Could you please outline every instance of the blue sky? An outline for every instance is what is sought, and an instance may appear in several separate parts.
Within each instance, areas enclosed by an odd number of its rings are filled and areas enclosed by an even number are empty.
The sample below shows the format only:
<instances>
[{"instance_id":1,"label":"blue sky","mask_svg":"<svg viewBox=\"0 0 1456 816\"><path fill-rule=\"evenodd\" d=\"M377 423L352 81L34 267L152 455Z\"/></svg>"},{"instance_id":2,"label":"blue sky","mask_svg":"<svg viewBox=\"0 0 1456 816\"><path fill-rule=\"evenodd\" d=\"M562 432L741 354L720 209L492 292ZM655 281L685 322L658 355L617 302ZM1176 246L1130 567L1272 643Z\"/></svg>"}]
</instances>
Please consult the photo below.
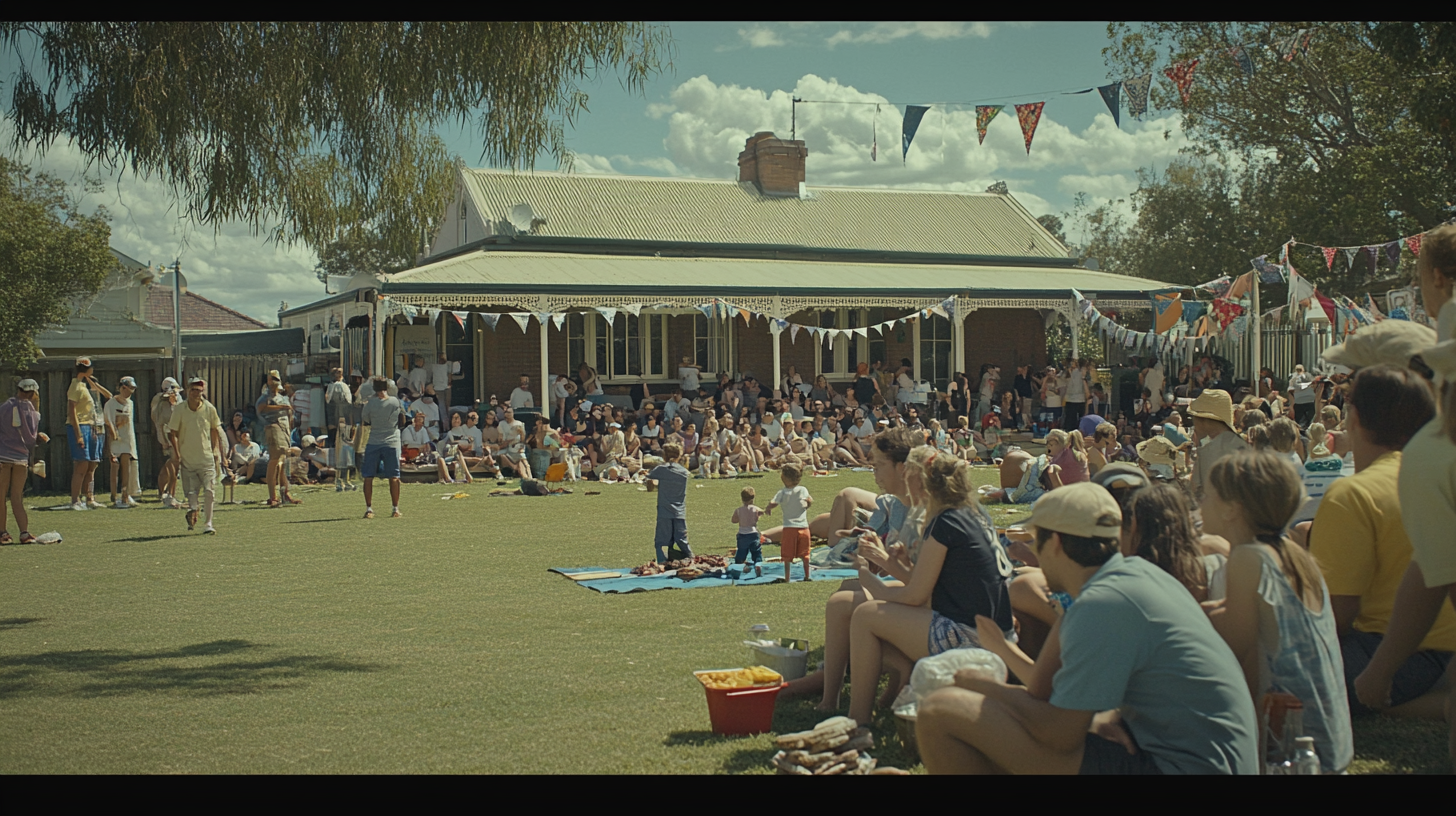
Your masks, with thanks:
<instances>
[{"instance_id":1,"label":"blue sky","mask_svg":"<svg viewBox=\"0 0 1456 816\"><path fill-rule=\"evenodd\" d=\"M676 50L674 67L650 81L642 94L627 93L612 72L586 82L590 109L567 134L576 172L732 179L745 137L762 129L789 136L791 97L881 103L877 118L874 105L800 104L797 135L808 144L807 183L812 186L868 186L979 191L1001 179L1033 214L1065 212L1079 191L1098 201L1123 199L1135 189L1138 167L1164 167L1184 144L1175 112L1155 110L1140 123L1125 116L1117 129L1098 94L1059 95L1110 81L1100 52L1107 42L1105 23L690 23L669 23ZM192 290L271 323L282 300L295 307L324 295L311 271L316 258L304 248L269 245L240 225L227 225L219 233L179 220L164 188L154 182L124 177L87 203L105 204L113 214L113 246L141 260L159 262L181 256ZM900 161L900 121L903 104L970 103L935 107L926 115L905 164ZM68 178L79 178L80 159L73 148L60 144L33 165ZM1028 157L1012 104L1047 102ZM480 163L480 142L466 129L441 130L451 149L473 167ZM984 145L976 142L974 103L1008 106L990 125ZM878 136L880 161L870 162L872 132ZM0 63L6 87L12 69ZM557 169L547 158L536 169Z\"/></svg>"}]
</instances>

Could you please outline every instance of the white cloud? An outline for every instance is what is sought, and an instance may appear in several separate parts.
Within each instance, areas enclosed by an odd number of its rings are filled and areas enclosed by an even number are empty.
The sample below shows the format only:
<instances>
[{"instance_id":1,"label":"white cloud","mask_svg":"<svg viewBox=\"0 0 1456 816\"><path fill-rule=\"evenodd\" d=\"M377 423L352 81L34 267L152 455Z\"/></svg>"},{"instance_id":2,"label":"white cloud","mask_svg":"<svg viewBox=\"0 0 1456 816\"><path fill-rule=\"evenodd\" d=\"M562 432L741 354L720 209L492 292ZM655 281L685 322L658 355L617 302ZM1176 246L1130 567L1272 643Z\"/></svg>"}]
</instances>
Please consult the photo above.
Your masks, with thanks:
<instances>
[{"instance_id":1,"label":"white cloud","mask_svg":"<svg viewBox=\"0 0 1456 816\"><path fill-rule=\"evenodd\" d=\"M303 246L277 246L252 233L247 225L232 221L217 231L179 216L179 209L166 186L156 179L143 179L133 175L100 174L95 170L87 171L79 149L59 141L42 158L29 151L13 157L31 167L33 172L46 172L68 182L79 192L84 177L101 175L104 187L101 193L88 195L82 200L83 210L102 205L111 213L111 247L144 263L160 264L180 260L190 291L275 326L279 302L287 300L294 307L325 297L324 289L313 274L317 255ZM0 141L9 142L13 130L8 123L0 124Z\"/></svg>"},{"instance_id":2,"label":"white cloud","mask_svg":"<svg viewBox=\"0 0 1456 816\"><path fill-rule=\"evenodd\" d=\"M775 47L786 45L786 41L778 31L765 26L758 25L748 29L739 29L738 33L741 39L751 48Z\"/></svg>"},{"instance_id":3,"label":"white cloud","mask_svg":"<svg viewBox=\"0 0 1456 816\"><path fill-rule=\"evenodd\" d=\"M1185 143L1177 116L1115 126L1109 114L1100 112L1076 131L1056 119L1058 107L1055 101L1043 112L1028 156L1013 106L1009 105L989 124L985 144L978 144L974 108L931 109L923 120L905 161L900 161L902 110L878 95L810 74L801 78L792 90L771 91L715 83L705 75L686 80L671 93L672 109L665 147L678 174L709 178L736 178L737 156L749 135L766 129L788 138L792 97L866 104L799 104L797 116L798 138L805 140L809 151L806 181L812 186L859 186L980 192L997 180L1005 180L1015 196L1034 214L1069 210L1072 196L1083 191L1096 203L1127 197L1136 187L1136 169L1151 164L1166 165ZM878 161L870 162L871 142L878 136ZM613 156L611 164L626 167L625 157Z\"/></svg>"},{"instance_id":4,"label":"white cloud","mask_svg":"<svg viewBox=\"0 0 1456 816\"><path fill-rule=\"evenodd\" d=\"M954 39L968 37L988 38L993 31L989 22L954 22L934 21L930 22L878 22L860 30L842 29L826 39L826 45L831 48L841 43L860 43L883 44L916 35L930 40Z\"/></svg>"}]
</instances>

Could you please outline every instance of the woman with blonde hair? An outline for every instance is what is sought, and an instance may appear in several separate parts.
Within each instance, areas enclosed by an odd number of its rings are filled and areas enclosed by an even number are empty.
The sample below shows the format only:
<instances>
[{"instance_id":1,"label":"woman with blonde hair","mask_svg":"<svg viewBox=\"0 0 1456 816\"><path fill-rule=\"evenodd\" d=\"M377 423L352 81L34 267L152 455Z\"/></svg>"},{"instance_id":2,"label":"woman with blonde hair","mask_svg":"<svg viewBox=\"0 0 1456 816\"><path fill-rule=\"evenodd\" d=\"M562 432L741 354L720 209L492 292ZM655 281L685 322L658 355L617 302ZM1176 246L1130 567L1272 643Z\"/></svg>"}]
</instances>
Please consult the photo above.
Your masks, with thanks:
<instances>
[{"instance_id":1,"label":"woman with blonde hair","mask_svg":"<svg viewBox=\"0 0 1456 816\"><path fill-rule=\"evenodd\" d=\"M905 586L889 586L877 576L864 556L857 556L861 586L872 599L854 610L851 625L851 717L862 724L869 724L882 663L889 654L895 663L907 663L954 648L980 646L975 617L980 614L994 621L1009 641L1016 639L1007 585L1012 566L1000 544L990 516L977 500L970 467L962 460L926 445L911 449L905 467L906 488L913 505L926 509L918 555Z\"/></svg>"},{"instance_id":2,"label":"woman with blonde hair","mask_svg":"<svg viewBox=\"0 0 1456 816\"><path fill-rule=\"evenodd\" d=\"M1346 769L1353 755L1351 723L1341 653L1330 596L1319 567L1312 556L1282 533L1305 499L1298 475L1288 458L1273 452L1244 451L1219 459L1210 470L1202 509L1204 532L1222 537L1234 544L1226 570L1226 598L1208 605L1214 626L1240 660L1256 708L1268 693L1291 693L1303 703L1305 735L1313 737L1323 771L1336 774Z\"/></svg>"},{"instance_id":3,"label":"woman with blonde hair","mask_svg":"<svg viewBox=\"0 0 1456 816\"><path fill-rule=\"evenodd\" d=\"M1068 484L1088 481L1090 477L1088 470L1088 457L1083 451L1083 438L1080 431L1074 430L1053 429L1047 433L1046 442L1049 465L1053 467L1051 474L1053 488Z\"/></svg>"},{"instance_id":4,"label":"woman with blonde hair","mask_svg":"<svg viewBox=\"0 0 1456 816\"><path fill-rule=\"evenodd\" d=\"M1086 448L1086 453L1089 475L1095 475L1110 462L1115 460L1122 448L1117 441L1117 427L1111 423L1105 422L1097 426L1090 444Z\"/></svg>"},{"instance_id":5,"label":"woman with blonde hair","mask_svg":"<svg viewBox=\"0 0 1456 816\"><path fill-rule=\"evenodd\" d=\"M1304 460L1299 449L1301 441L1299 426L1294 421L1286 417L1279 417L1269 424L1268 428L1269 442L1271 449L1278 454L1288 457L1298 470L1303 466Z\"/></svg>"}]
</instances>

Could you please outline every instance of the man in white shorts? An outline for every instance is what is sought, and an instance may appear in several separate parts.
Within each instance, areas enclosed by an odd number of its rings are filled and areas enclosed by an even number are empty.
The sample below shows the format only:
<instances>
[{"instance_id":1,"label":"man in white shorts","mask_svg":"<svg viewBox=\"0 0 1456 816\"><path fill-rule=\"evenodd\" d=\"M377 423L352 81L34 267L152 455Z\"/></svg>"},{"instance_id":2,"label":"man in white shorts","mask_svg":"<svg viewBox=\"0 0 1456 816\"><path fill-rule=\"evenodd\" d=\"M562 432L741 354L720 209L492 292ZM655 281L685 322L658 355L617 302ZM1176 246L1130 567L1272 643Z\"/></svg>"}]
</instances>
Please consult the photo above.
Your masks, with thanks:
<instances>
[{"instance_id":1,"label":"man in white shorts","mask_svg":"<svg viewBox=\"0 0 1456 816\"><path fill-rule=\"evenodd\" d=\"M187 401L174 407L168 428L174 447L179 453L180 475L188 509L186 516L189 531L193 530L199 516L199 493L205 493L206 524L204 532L210 536L216 533L213 522L218 465L223 459L224 448L222 422L214 406L204 398L206 383L200 376L189 379Z\"/></svg>"}]
</instances>

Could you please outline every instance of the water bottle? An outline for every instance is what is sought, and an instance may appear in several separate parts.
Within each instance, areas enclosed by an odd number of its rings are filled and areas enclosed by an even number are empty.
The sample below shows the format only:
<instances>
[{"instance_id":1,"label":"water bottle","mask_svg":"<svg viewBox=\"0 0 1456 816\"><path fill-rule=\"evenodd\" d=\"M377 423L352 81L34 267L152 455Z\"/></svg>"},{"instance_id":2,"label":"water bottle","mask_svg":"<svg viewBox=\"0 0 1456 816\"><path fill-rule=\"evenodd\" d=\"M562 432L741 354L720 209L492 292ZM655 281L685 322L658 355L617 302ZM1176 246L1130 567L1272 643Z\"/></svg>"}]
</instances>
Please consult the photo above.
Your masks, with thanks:
<instances>
[{"instance_id":1,"label":"water bottle","mask_svg":"<svg viewBox=\"0 0 1456 816\"><path fill-rule=\"evenodd\" d=\"M1292 775L1317 775L1321 774L1320 762L1314 746L1314 737L1302 736L1295 740L1295 752L1292 759Z\"/></svg>"}]
</instances>

